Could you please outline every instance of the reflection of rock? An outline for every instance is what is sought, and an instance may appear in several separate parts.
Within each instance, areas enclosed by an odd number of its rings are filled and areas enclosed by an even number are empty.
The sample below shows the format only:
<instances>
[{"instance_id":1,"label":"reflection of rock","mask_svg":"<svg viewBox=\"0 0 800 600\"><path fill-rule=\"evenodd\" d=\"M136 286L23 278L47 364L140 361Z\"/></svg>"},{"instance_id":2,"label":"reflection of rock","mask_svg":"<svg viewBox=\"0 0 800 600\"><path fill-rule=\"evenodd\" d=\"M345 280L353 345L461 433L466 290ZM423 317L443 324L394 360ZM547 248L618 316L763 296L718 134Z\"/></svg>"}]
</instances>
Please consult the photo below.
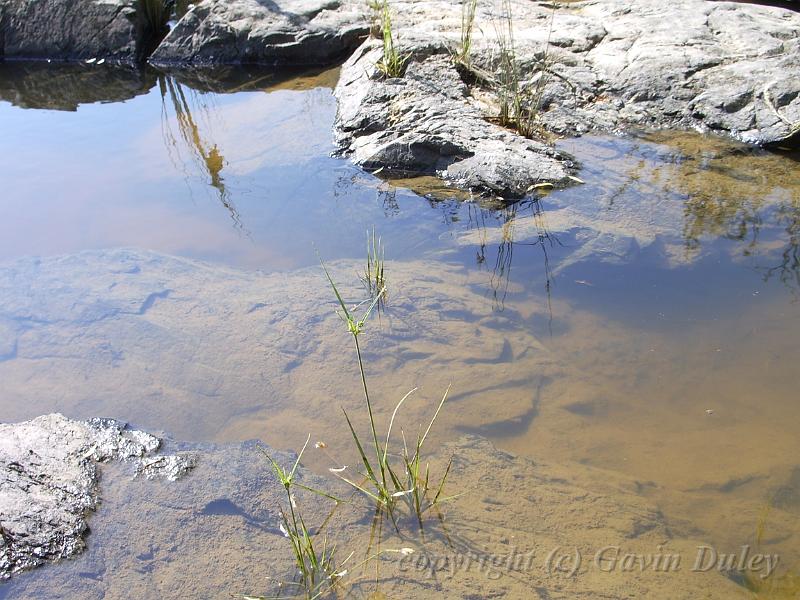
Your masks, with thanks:
<instances>
[{"instance_id":1,"label":"reflection of rock","mask_svg":"<svg viewBox=\"0 0 800 600\"><path fill-rule=\"evenodd\" d=\"M468 90L447 55L435 55L409 62L404 79L381 79L375 65L383 52L378 42L368 42L344 66L336 92L339 103L337 129L339 145L360 165L368 169L386 168L404 175L438 174L461 187L494 194L518 197L530 192L535 184L545 182L564 186L573 167L571 160L544 144L523 138L505 129L487 122L480 110L469 102Z\"/></svg>"},{"instance_id":2,"label":"reflection of rock","mask_svg":"<svg viewBox=\"0 0 800 600\"><path fill-rule=\"evenodd\" d=\"M756 259L764 269L777 264L775 277L797 279L797 255L800 214L800 176L796 170L786 168L787 157L724 138L681 132L661 132L633 138L584 137L564 143L586 158L587 184L573 190L549 196L541 213L511 218L505 226L482 227L464 233L460 240L468 245L501 244L513 232L512 242L528 242L550 234L579 243L566 243L563 257L553 264L554 274L584 260L621 264L630 261L645 248L656 247L668 266L690 263L702 257L708 246L723 238L738 243L728 246L733 254Z\"/></svg>"},{"instance_id":3,"label":"reflection of rock","mask_svg":"<svg viewBox=\"0 0 800 600\"><path fill-rule=\"evenodd\" d=\"M343 3L336 0L281 0L277 2L260 0L204 0L186 13L163 41L151 58L154 64L258 63L280 65L306 65L327 64L351 50L367 34L367 26L355 3Z\"/></svg>"},{"instance_id":4,"label":"reflection of rock","mask_svg":"<svg viewBox=\"0 0 800 600\"><path fill-rule=\"evenodd\" d=\"M443 522L432 515L427 519L428 537L412 535L399 540L386 525L381 549L414 548L408 557L388 552L381 562L381 591L395 598L463 598L479 590L483 596L528 597L532 588L549 598L621 597L623 588L627 597L714 598L746 598L746 592L716 571L695 574L686 569L666 576L653 570L604 572L600 578L592 575L591 557L601 547L618 544L627 552L650 553L658 551L680 553L689 561L697 544L668 531L655 507L628 490L633 483L608 473L600 490L586 488L592 469L535 463L498 450L483 438L470 436L444 447L434 458L434 473L438 473L452 453L454 457L447 493L465 492L453 504L445 504ZM133 480L114 465L103 468L102 506L91 518L92 534L83 553L73 559L12 579L4 590L16 598L43 598L53 589L70 598L133 597L145 599L171 597L218 598L233 594L276 594L275 582L289 578L293 570L289 541L281 534L279 508L285 505L284 491L271 474L260 443L247 442L227 445L174 443L176 447L199 456L196 469L176 483ZM369 550L371 508L358 501L339 507L327 530L330 545L335 543L341 561L354 549L359 562ZM581 551L587 561L574 578L546 566L547 554L560 545ZM300 492L296 500L309 526L319 525L332 505ZM330 476L323 478L300 468L298 482L341 495L344 485ZM363 582L358 568L343 580L355 598L370 597L376 584ZM81 430L86 425L51 415L32 422L39 427L52 424L61 430ZM268 450L282 466L291 465L292 455ZM36 450L59 449L59 438L44 449L33 440ZM445 559L462 561L459 570ZM30 427L32 423L5 427Z\"/></svg>"},{"instance_id":5,"label":"reflection of rock","mask_svg":"<svg viewBox=\"0 0 800 600\"><path fill-rule=\"evenodd\" d=\"M56 110L75 110L79 105L89 103L123 101L146 93L155 85L156 77L154 71L107 65L63 64L50 64L42 62L30 62L26 63L8 62L0 66L0 98L20 107Z\"/></svg>"},{"instance_id":6,"label":"reflection of rock","mask_svg":"<svg viewBox=\"0 0 800 600\"><path fill-rule=\"evenodd\" d=\"M145 433L126 429L124 424L109 419L95 419L87 422L71 421L57 413L14 425L0 425L0 570L0 579L9 577L12 573L39 565L46 561L68 557L81 551L84 546L83 535L87 528L86 513L96 507L98 498L96 462L137 459L139 469L148 477L166 476L174 480L191 468L191 459L185 456L159 456L160 463L149 457L160 445L159 439Z\"/></svg>"},{"instance_id":7,"label":"reflection of rock","mask_svg":"<svg viewBox=\"0 0 800 600\"><path fill-rule=\"evenodd\" d=\"M246 91L272 90L286 86L290 89L311 89L315 87L333 88L338 78L338 69L326 68L306 68L268 69L245 65L219 65L214 67L166 69L166 74L173 77L177 82L196 90L217 93L232 93Z\"/></svg>"},{"instance_id":8,"label":"reflection of rock","mask_svg":"<svg viewBox=\"0 0 800 600\"><path fill-rule=\"evenodd\" d=\"M67 59L103 58L114 61L135 62L137 58L137 41L139 33L135 0L1 0L0 5L0 57Z\"/></svg>"}]
</instances>

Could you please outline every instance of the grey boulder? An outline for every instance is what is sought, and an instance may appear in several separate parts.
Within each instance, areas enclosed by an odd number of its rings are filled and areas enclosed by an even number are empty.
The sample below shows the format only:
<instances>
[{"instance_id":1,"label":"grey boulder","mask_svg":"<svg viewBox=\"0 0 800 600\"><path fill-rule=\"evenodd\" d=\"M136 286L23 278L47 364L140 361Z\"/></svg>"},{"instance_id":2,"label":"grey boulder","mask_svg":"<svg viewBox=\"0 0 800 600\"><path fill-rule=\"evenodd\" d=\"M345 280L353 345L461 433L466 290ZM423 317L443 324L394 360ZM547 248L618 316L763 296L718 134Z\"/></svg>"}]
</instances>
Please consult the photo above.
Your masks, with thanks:
<instances>
[{"instance_id":1,"label":"grey boulder","mask_svg":"<svg viewBox=\"0 0 800 600\"><path fill-rule=\"evenodd\" d=\"M519 197L531 192L539 185L562 186L568 184L575 167L573 160L544 143L528 139L487 121L481 109L471 102L469 91L446 54L417 55L411 59L403 78L384 78L375 66L381 55L380 43L372 40L363 45L345 64L335 93L339 103L336 125L337 142L343 154L351 155L354 161L365 169L385 171L386 175L418 176L435 174L461 188L502 196Z\"/></svg>"},{"instance_id":2,"label":"grey boulder","mask_svg":"<svg viewBox=\"0 0 800 600\"><path fill-rule=\"evenodd\" d=\"M628 129L676 128L721 133L754 144L787 144L800 134L800 13L776 7L698 0L655 3L645 0L593 0L557 5L512 0L514 49L520 85L532 89L544 80L537 118L542 129L556 135L578 135L593 131L616 132ZM380 42L369 39L344 66L336 93L340 109L335 128L341 152L365 168L380 172L427 175L434 173L460 187L494 195L520 196L539 186L568 184L573 164L543 143L528 140L486 121L499 114L500 45L507 26L500 4L479 3L469 61L456 69L453 58L461 39L462 7L458 0L397 0L391 4L395 13L394 34L400 53L410 57L404 78L382 78L374 65L381 59Z\"/></svg>"},{"instance_id":3,"label":"grey boulder","mask_svg":"<svg viewBox=\"0 0 800 600\"><path fill-rule=\"evenodd\" d=\"M137 15L136 0L0 0L0 58L75 60L96 58L110 61L131 63L141 58L140 40L143 34L142 26Z\"/></svg>"},{"instance_id":4,"label":"grey boulder","mask_svg":"<svg viewBox=\"0 0 800 600\"><path fill-rule=\"evenodd\" d=\"M137 473L147 478L163 476L175 480L193 467L193 459L190 455L152 456L161 444L159 439L143 432L128 429L123 423L110 419L92 419L88 421L73 421L59 414L51 414L21 423L0 425L0 579L7 579L11 574L37 566L45 562L75 555L85 548L83 536L87 529L86 514L97 506L99 500L97 463L113 460L135 461Z\"/></svg>"},{"instance_id":5,"label":"grey boulder","mask_svg":"<svg viewBox=\"0 0 800 600\"><path fill-rule=\"evenodd\" d=\"M354 49L367 34L368 25L357 7L334 0L202 0L184 15L162 42L151 57L150 62L157 65L184 64L215 64L252 63L282 65L317 65L330 63Z\"/></svg>"}]
</instances>

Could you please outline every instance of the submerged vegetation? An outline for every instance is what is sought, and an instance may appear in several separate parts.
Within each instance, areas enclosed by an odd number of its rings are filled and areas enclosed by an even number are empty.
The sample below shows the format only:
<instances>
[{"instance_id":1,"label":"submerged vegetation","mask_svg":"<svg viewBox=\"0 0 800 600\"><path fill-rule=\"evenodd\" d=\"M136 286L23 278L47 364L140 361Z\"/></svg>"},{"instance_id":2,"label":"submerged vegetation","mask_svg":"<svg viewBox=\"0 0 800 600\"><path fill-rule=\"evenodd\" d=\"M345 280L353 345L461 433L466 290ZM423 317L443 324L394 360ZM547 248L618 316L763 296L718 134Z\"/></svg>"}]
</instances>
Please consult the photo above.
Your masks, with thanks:
<instances>
[{"instance_id":1,"label":"submerged vegetation","mask_svg":"<svg viewBox=\"0 0 800 600\"><path fill-rule=\"evenodd\" d=\"M373 535L376 527L381 530L384 517L388 518L399 534L403 517L411 517L423 533L424 513L455 496L446 497L443 493L452 465L452 456L439 479L432 477L429 464L422 459L423 447L447 399L450 387L446 389L424 431L420 429L410 445L401 429L402 448L398 451L390 451L395 421L402 405L417 389L408 391L394 407L384 436L378 433L373 402L369 390L359 337L363 332L369 318L386 296L386 281L384 271L384 246L373 230L367 237L367 262L362 280L369 294L367 299L349 308L326 266L321 264L339 307L338 313L352 338L359 369L360 382L370 429L370 440L362 441L347 410L341 408L362 467L352 476L344 465L333 467L328 470L353 490L353 497L366 498L374 510ZM339 564L336 559L336 545L329 543L326 531L327 525L337 508L344 500L296 481L297 471L309 442L309 435L291 469L286 470L267 454L276 478L286 492L286 506L280 506L281 530L290 542L297 572L296 581L281 585L310 600L325 596L334 591L348 571L344 566L352 558L353 552ZM307 526L294 491L295 487L334 502L334 506L325 521L312 533ZM366 557L359 566L388 553L408 554L414 551L410 548L381 550L378 538L378 552L370 555L373 542L372 535ZM264 597L246 596L252 600ZM316 447L325 448L320 442Z\"/></svg>"},{"instance_id":2,"label":"submerged vegetation","mask_svg":"<svg viewBox=\"0 0 800 600\"><path fill-rule=\"evenodd\" d=\"M445 499L441 494L451 467L449 463L437 486L432 483L428 466L422 467L422 448L447 398L449 388L445 391L425 432L417 435L416 441L410 450L402 430L403 447L400 455L389 452L394 421L403 403L415 390L409 392L395 405L387 430L385 442L379 440L359 339L369 317L386 291L385 285L379 289L362 315L357 317L354 309L348 308L324 263L324 270L341 310L340 315L352 337L357 359L362 389L370 426L371 442L363 444L347 412L342 410L364 470L359 473L361 480L355 481L337 472L338 477L375 503L377 511L386 513L399 531L397 507L403 502L423 527L422 513ZM365 449L371 445L370 454L374 453L375 459L369 458ZM436 490L432 498L428 494ZM400 465L395 464L399 457Z\"/></svg>"},{"instance_id":3,"label":"submerged vegetation","mask_svg":"<svg viewBox=\"0 0 800 600\"><path fill-rule=\"evenodd\" d=\"M376 237L374 227L371 232L367 234L367 258L364 273L361 277L362 282L370 298L379 297L378 308L380 308L385 300L387 293L386 282L384 274L385 251L380 237Z\"/></svg>"},{"instance_id":4,"label":"submerged vegetation","mask_svg":"<svg viewBox=\"0 0 800 600\"><path fill-rule=\"evenodd\" d=\"M309 600L322 597L335 588L340 579L348 572L344 569L338 570L336 560L336 545L329 545L324 523L318 530L316 535L310 533L301 511L293 489L297 487L335 500L338 505L339 500L320 491L295 482L295 476L310 438L307 438L291 469L285 471L271 456L267 455L277 479L284 488L287 498L286 507L280 507L281 531L291 544L299 580L290 584L295 592L301 592ZM351 558L352 554L342 562L341 568ZM255 597L245 596L250 600L256 600ZM322 538L320 543L318 537Z\"/></svg>"}]
</instances>

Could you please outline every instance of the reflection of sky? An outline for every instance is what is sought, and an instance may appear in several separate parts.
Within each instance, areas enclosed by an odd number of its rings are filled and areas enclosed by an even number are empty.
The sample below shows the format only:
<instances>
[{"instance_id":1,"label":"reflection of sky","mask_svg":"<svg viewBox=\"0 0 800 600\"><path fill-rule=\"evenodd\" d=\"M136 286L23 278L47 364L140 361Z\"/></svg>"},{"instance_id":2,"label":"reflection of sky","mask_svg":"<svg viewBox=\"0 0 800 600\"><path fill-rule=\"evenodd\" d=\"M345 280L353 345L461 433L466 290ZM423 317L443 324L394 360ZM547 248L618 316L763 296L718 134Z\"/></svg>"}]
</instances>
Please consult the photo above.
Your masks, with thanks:
<instances>
[{"instance_id":1,"label":"reflection of sky","mask_svg":"<svg viewBox=\"0 0 800 600\"><path fill-rule=\"evenodd\" d=\"M23 110L0 104L0 151L6 159L0 170L5 187L0 203L0 259L30 254L48 255L90 248L129 245L268 269L286 268L315 262L314 244L332 258L362 253L364 231L385 217L383 206L374 201L374 189L357 189L349 180L359 173L344 161L330 158L335 103L330 90L256 92L227 95L195 93L183 86L193 119L208 151L216 147L223 160L221 176L242 222L241 231L233 227L228 209L221 205L218 192L209 186L209 173L190 156L194 150L181 141L170 97L163 107L158 89L124 103L87 105L72 113ZM166 145L165 127L177 142L175 148Z\"/></svg>"},{"instance_id":2,"label":"reflection of sky","mask_svg":"<svg viewBox=\"0 0 800 600\"><path fill-rule=\"evenodd\" d=\"M544 211L536 215L529 205L499 212L453 201L435 202L389 186L340 159L330 158L335 103L330 88L227 94L203 93L172 83L189 118L182 130L177 120L177 96L155 89L123 103L83 105L75 112L23 110L0 103L0 151L6 159L0 170L5 189L0 200L0 260L29 254L54 255L89 248L133 246L263 270L288 269L317 263L316 250L327 259L362 257L366 231L374 226L384 238L389 258L445 258L485 272L487 297L501 310L506 297L549 290L554 298L593 299L610 313L627 315L622 306L683 306L691 319L700 308L693 296L710 296L707 314L715 298L748 297L765 286L763 272L787 247L786 227L775 223L776 205L797 206L800 184L791 159L747 154L736 147L692 136L650 140L590 136L560 143L584 165L580 174L586 184L551 194L540 203ZM755 250L748 247L752 235L740 240L727 239L740 218L759 227ZM777 295L787 293L783 286L768 284Z\"/></svg>"}]
</instances>

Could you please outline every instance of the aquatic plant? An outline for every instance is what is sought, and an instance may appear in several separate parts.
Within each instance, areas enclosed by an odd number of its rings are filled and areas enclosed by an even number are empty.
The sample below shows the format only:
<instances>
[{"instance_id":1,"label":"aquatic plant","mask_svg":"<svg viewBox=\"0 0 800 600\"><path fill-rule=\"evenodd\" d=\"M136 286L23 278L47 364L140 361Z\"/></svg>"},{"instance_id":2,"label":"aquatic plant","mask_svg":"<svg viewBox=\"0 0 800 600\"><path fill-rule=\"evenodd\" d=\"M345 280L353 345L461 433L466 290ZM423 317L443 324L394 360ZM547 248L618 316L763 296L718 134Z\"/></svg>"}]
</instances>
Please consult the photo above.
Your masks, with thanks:
<instances>
[{"instance_id":1,"label":"aquatic plant","mask_svg":"<svg viewBox=\"0 0 800 600\"><path fill-rule=\"evenodd\" d=\"M366 444L362 442L346 410L342 410L364 470L359 473L361 480L355 481L343 474L344 469L331 469L339 478L375 503L377 510L388 515L395 527L399 532L397 508L402 503L406 505L410 514L415 516L422 529L424 512L447 499L442 494L451 466L450 462L438 483L432 482L428 465L422 466L422 452L423 446L448 396L449 386L443 395L425 432L417 435L416 441L410 450L402 430L403 448L399 455L390 452L393 426L399 410L404 402L415 390L409 391L395 406L388 425L385 441L379 440L359 339L369 317L385 293L385 286L379 289L360 317L355 311L366 302L349 309L323 262L323 269L341 310L338 314L345 323L352 338L356 353L364 399L370 426L371 441ZM369 446L374 458L369 458L366 450ZM400 465L394 463L399 458Z\"/></svg>"},{"instance_id":2,"label":"aquatic plant","mask_svg":"<svg viewBox=\"0 0 800 600\"><path fill-rule=\"evenodd\" d=\"M406 64L410 56L409 54L402 55L398 50L395 43L391 14L388 0L383 0L381 7L381 26L383 54L381 59L376 63L376 67L385 77L390 78L402 77L404 73Z\"/></svg>"},{"instance_id":3,"label":"aquatic plant","mask_svg":"<svg viewBox=\"0 0 800 600\"><path fill-rule=\"evenodd\" d=\"M364 273L361 277L362 282L370 298L380 296L381 298L378 303L378 308L380 308L386 297L387 293L386 283L384 273L384 257L385 253L381 238L376 237L374 227L372 231L367 233L367 257Z\"/></svg>"},{"instance_id":4,"label":"aquatic plant","mask_svg":"<svg viewBox=\"0 0 800 600\"><path fill-rule=\"evenodd\" d=\"M328 544L328 536L324 532L327 521L319 528L317 533L312 535L307 527L293 489L297 487L335 501L337 505L341 500L318 490L299 483L294 479L301 460L310 440L309 436L290 470L285 470L269 454L265 453L272 466L275 476L285 490L287 498L286 507L280 507L282 533L290 541L300 581L291 582L298 592L310 600L322 597L334 589L347 572L343 567L352 556L352 552L338 567L336 560L336 546ZM244 596L246 600L265 600L265 597ZM316 542L321 535L321 543Z\"/></svg>"}]
</instances>

